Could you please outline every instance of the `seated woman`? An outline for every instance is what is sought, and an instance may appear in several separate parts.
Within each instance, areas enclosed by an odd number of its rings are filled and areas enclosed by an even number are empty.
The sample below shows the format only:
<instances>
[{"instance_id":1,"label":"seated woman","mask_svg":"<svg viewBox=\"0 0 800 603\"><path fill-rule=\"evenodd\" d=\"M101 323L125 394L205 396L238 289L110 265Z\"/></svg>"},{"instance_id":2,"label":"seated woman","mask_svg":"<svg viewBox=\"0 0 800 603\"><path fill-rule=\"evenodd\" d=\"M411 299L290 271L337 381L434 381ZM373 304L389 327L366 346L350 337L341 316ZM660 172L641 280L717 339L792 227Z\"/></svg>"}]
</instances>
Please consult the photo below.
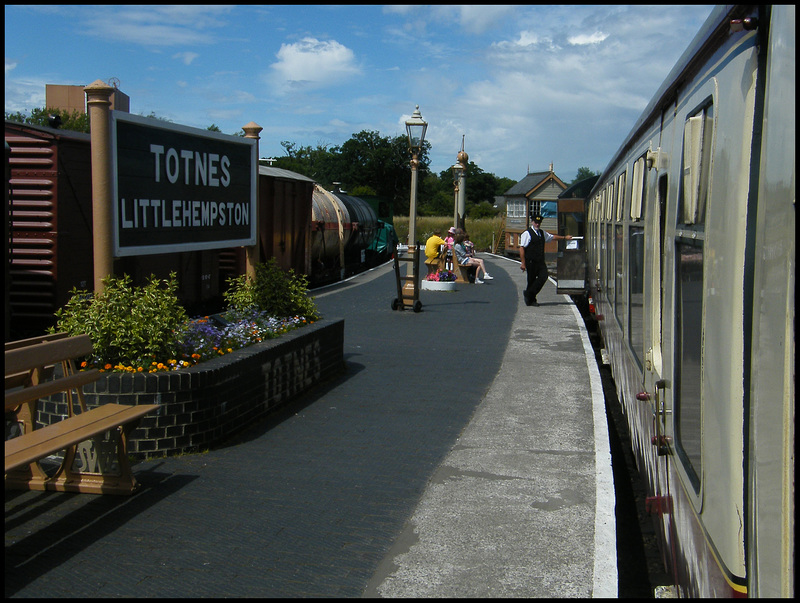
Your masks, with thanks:
<instances>
[{"instance_id":1,"label":"seated woman","mask_svg":"<svg viewBox=\"0 0 800 603\"><path fill-rule=\"evenodd\" d=\"M484 284L480 277L481 272L483 272L483 279L492 281L493 277L489 275L485 268L483 260L475 257L469 257L464 243L465 237L464 233L460 233L455 237L454 250L458 263L465 266L476 266L475 284Z\"/></svg>"}]
</instances>

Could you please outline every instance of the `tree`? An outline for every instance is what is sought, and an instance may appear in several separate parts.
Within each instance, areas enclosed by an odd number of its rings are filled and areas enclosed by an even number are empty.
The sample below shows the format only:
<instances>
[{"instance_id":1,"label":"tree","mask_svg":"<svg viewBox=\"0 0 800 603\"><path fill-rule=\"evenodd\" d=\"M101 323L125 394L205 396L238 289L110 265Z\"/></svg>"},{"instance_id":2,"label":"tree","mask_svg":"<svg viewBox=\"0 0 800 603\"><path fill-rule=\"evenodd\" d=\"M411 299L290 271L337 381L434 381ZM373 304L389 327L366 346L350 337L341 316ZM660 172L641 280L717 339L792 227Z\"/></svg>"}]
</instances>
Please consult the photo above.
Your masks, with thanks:
<instances>
[{"instance_id":1,"label":"tree","mask_svg":"<svg viewBox=\"0 0 800 603\"><path fill-rule=\"evenodd\" d=\"M475 204L470 208L469 217L474 220L485 218L490 218L496 216L500 210L496 209L493 204L483 200L482 202Z\"/></svg>"},{"instance_id":2,"label":"tree","mask_svg":"<svg viewBox=\"0 0 800 603\"><path fill-rule=\"evenodd\" d=\"M20 112L11 113L5 112L5 119L14 122L49 127L54 127L54 123L51 120L51 116L60 120L56 127L65 130L89 133L89 120L87 114L78 110L71 112L62 109L50 108L34 108L31 112L30 117Z\"/></svg>"},{"instance_id":3,"label":"tree","mask_svg":"<svg viewBox=\"0 0 800 603\"><path fill-rule=\"evenodd\" d=\"M575 178L570 182L570 186L571 185L591 177L600 175L600 172L593 172L590 168L586 167L582 167L578 169L578 170Z\"/></svg>"}]
</instances>

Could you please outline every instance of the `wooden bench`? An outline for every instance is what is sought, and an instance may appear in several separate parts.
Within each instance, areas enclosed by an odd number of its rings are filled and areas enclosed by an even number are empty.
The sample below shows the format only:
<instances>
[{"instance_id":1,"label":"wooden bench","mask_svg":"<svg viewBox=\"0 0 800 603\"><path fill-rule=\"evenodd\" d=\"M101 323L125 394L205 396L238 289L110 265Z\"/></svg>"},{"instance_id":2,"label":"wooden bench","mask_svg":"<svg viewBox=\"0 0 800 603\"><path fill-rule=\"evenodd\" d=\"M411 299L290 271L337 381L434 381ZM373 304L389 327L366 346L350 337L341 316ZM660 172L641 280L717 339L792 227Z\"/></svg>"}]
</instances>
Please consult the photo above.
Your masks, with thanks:
<instances>
[{"instance_id":1,"label":"wooden bench","mask_svg":"<svg viewBox=\"0 0 800 603\"><path fill-rule=\"evenodd\" d=\"M157 409L159 405L137 405L106 404L87 410L82 387L99 379L101 375L99 370L77 371L74 360L92 353L92 342L88 335L69 337L66 332L7 343L5 349L5 412L14 414L21 433L5 442L5 482L8 489L50 490L88 493L131 494L140 486L132 475L127 455L127 443L129 434L143 416ZM69 416L53 424L41 427L37 426L37 406L40 398L64 392ZM64 450L64 457L59 469L50 477L38 461ZM75 413L73 391L77 394L80 413Z\"/></svg>"},{"instance_id":2,"label":"wooden bench","mask_svg":"<svg viewBox=\"0 0 800 603\"><path fill-rule=\"evenodd\" d=\"M430 274L446 270L447 252L443 249L444 245L440 245L439 250L439 254L435 257L426 259L425 264L428 270L427 274Z\"/></svg>"}]
</instances>

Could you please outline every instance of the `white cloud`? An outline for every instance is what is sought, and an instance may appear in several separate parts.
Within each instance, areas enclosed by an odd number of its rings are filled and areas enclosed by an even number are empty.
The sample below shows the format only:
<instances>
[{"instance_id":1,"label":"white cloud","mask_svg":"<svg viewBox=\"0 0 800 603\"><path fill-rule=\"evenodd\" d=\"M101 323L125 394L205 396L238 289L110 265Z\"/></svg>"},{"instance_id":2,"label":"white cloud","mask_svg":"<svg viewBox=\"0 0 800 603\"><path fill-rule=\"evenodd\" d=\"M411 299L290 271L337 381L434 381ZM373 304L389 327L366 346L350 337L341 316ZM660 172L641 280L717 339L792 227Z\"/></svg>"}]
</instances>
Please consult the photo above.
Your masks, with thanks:
<instances>
[{"instance_id":1,"label":"white cloud","mask_svg":"<svg viewBox=\"0 0 800 603\"><path fill-rule=\"evenodd\" d=\"M230 11L232 7L187 5L185 6L120 6L110 7L94 6L83 15L84 25L84 33L117 43L127 42L149 47L203 45L215 43L217 38L206 30L220 28L226 24L220 17Z\"/></svg>"},{"instance_id":2,"label":"white cloud","mask_svg":"<svg viewBox=\"0 0 800 603\"><path fill-rule=\"evenodd\" d=\"M186 51L188 52L183 52L174 54L171 58L177 59L183 62L187 66L191 64L195 59L199 57L199 54L197 53Z\"/></svg>"},{"instance_id":3,"label":"white cloud","mask_svg":"<svg viewBox=\"0 0 800 603\"><path fill-rule=\"evenodd\" d=\"M282 44L277 54L278 61L271 65L276 82L281 88L285 87L309 89L338 84L351 77L360 74L361 70L356 63L354 51L334 40L322 41L312 37L306 37L299 42L290 44Z\"/></svg>"},{"instance_id":4,"label":"white cloud","mask_svg":"<svg viewBox=\"0 0 800 603\"><path fill-rule=\"evenodd\" d=\"M481 33L494 27L512 11L516 7L505 5L473 5L465 4L463 5L457 5L459 23L464 30L470 33Z\"/></svg>"},{"instance_id":5,"label":"white cloud","mask_svg":"<svg viewBox=\"0 0 800 603\"><path fill-rule=\"evenodd\" d=\"M15 79L7 79L5 83L5 111L10 113L19 112L29 114L32 108L44 107L46 102L45 91L47 83L53 83L52 81L39 78L17 78Z\"/></svg>"},{"instance_id":6,"label":"white cloud","mask_svg":"<svg viewBox=\"0 0 800 603\"><path fill-rule=\"evenodd\" d=\"M608 34L597 32L590 34L581 34L569 37L568 42L573 45L587 45L596 44L601 42L608 38Z\"/></svg>"}]
</instances>

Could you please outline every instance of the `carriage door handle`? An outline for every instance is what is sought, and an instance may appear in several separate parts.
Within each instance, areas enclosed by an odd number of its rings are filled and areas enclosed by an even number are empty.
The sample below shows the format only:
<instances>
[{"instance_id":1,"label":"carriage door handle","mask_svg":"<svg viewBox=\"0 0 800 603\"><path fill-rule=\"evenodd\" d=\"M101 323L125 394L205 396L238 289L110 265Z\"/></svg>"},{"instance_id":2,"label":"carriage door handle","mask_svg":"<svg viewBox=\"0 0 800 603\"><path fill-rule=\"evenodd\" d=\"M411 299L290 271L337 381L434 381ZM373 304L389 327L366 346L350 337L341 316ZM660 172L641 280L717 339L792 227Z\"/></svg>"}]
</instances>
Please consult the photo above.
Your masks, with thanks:
<instances>
[{"instance_id":1,"label":"carriage door handle","mask_svg":"<svg viewBox=\"0 0 800 603\"><path fill-rule=\"evenodd\" d=\"M664 392L667 386L667 382L663 379L655 382L655 428L656 434L651 440L652 445L657 446L657 455L664 456L670 454L669 450L670 438L664 434L664 430L666 423L666 402Z\"/></svg>"}]
</instances>

